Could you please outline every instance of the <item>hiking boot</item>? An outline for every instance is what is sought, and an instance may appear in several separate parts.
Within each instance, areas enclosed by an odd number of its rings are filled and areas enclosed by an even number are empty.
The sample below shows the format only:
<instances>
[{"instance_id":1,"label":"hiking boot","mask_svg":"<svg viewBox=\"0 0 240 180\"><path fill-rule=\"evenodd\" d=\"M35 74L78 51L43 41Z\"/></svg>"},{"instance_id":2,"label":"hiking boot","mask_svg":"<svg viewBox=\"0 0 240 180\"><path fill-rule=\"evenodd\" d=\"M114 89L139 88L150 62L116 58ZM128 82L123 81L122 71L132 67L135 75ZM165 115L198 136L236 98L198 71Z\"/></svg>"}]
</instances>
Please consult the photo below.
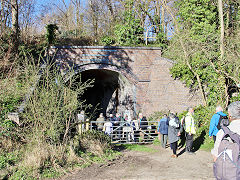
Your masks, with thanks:
<instances>
[{"instance_id":1,"label":"hiking boot","mask_svg":"<svg viewBox=\"0 0 240 180\"><path fill-rule=\"evenodd\" d=\"M171 154L171 158L177 158L177 155L173 154L172 156Z\"/></svg>"}]
</instances>

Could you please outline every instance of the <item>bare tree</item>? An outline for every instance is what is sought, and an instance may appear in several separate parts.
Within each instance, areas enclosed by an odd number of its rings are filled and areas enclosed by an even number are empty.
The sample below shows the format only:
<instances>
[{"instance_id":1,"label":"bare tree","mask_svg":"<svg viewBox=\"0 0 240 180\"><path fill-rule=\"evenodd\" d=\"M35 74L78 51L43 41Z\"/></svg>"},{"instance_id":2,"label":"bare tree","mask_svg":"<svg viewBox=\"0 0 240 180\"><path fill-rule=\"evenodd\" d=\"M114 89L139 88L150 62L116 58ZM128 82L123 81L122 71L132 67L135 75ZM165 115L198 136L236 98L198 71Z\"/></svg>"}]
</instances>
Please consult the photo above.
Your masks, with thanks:
<instances>
[{"instance_id":1,"label":"bare tree","mask_svg":"<svg viewBox=\"0 0 240 180\"><path fill-rule=\"evenodd\" d=\"M18 18L18 0L11 0L12 12L12 28L14 43L15 48L19 47L18 46L19 29Z\"/></svg>"},{"instance_id":2,"label":"bare tree","mask_svg":"<svg viewBox=\"0 0 240 180\"><path fill-rule=\"evenodd\" d=\"M4 34L7 27L7 23L10 18L11 12L8 10L10 10L9 6L11 5L5 1L7 0L1 0L0 15L1 31L1 37Z\"/></svg>"},{"instance_id":3,"label":"bare tree","mask_svg":"<svg viewBox=\"0 0 240 180\"><path fill-rule=\"evenodd\" d=\"M220 50L221 54L220 58L222 59L224 55L224 24L223 9L223 5L222 0L218 0L218 9L219 13L218 11L219 16L220 26L220 33L221 31L220 40Z\"/></svg>"},{"instance_id":4,"label":"bare tree","mask_svg":"<svg viewBox=\"0 0 240 180\"><path fill-rule=\"evenodd\" d=\"M19 4L19 26L21 34L21 39L25 41L30 40L30 37L34 35L35 29L36 28L35 23L36 20L34 16L35 4L35 0L21 0Z\"/></svg>"}]
</instances>

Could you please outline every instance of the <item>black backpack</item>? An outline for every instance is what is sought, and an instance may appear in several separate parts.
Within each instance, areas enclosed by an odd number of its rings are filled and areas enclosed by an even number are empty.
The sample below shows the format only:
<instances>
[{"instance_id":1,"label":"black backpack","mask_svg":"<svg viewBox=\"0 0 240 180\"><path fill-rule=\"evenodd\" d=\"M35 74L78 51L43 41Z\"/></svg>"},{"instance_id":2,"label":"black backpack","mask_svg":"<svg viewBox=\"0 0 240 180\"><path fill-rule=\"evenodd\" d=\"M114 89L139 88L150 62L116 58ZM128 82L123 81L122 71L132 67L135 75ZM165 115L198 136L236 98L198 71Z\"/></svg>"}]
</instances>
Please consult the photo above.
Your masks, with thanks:
<instances>
[{"instance_id":1,"label":"black backpack","mask_svg":"<svg viewBox=\"0 0 240 180\"><path fill-rule=\"evenodd\" d=\"M217 113L220 117L219 120L217 127L218 131L219 130L223 127L221 126L228 126L229 124L229 120L227 116L223 116Z\"/></svg>"}]
</instances>

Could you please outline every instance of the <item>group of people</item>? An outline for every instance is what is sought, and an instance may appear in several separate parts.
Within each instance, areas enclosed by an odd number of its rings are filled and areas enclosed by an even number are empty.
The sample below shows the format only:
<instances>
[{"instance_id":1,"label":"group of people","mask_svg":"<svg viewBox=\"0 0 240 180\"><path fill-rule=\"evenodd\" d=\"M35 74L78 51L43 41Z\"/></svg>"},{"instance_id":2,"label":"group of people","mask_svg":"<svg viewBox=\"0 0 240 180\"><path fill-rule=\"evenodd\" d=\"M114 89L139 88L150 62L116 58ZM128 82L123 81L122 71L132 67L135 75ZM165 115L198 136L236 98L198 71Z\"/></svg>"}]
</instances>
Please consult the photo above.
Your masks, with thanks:
<instances>
[{"instance_id":1,"label":"group of people","mask_svg":"<svg viewBox=\"0 0 240 180\"><path fill-rule=\"evenodd\" d=\"M122 117L120 113L116 113L116 115L110 114L109 113L109 117L105 118L102 112L96 120L97 131L102 131L106 134L116 139L120 139L126 135L129 142L130 141L136 141L136 139L134 135L135 132L141 130L146 130L148 125L148 123L146 117L141 113L139 113L138 118L133 120L130 115L129 113L125 113ZM141 136L144 136L141 134L140 132Z\"/></svg>"},{"instance_id":2,"label":"group of people","mask_svg":"<svg viewBox=\"0 0 240 180\"><path fill-rule=\"evenodd\" d=\"M216 111L212 117L210 121L209 132L209 138L213 139L214 143L214 148L210 151L213 156L214 164L213 168L214 176L218 179L239 179L240 177L240 138L240 101L236 101L228 105L227 109L228 115L223 112L223 108L220 106L216 106ZM193 154L192 149L193 141L193 137L196 132L195 124L193 116L194 112L193 108L189 108L187 113L185 117L180 120L175 114L171 113L170 112L169 117L166 115L159 121L157 130L160 136L161 142L162 147L166 149L167 137L170 144L171 148L173 152L172 157L175 158L177 157L178 140L180 139L180 135L185 131L186 145L186 152L189 154Z\"/></svg>"},{"instance_id":3,"label":"group of people","mask_svg":"<svg viewBox=\"0 0 240 180\"><path fill-rule=\"evenodd\" d=\"M172 150L171 158L177 158L178 142L182 136L186 141L186 146L185 150L187 154L194 154L193 149L193 144L194 134L196 134L196 129L194 117L194 110L191 106L186 114L180 121L176 114L170 113L168 117L165 113L163 118L159 120L157 127L157 132L163 148L167 148L167 141L168 141ZM213 139L214 143L214 147L211 151L215 163L217 162L222 153L222 149L226 150L226 153L228 154L227 148L220 147L225 145L221 142L227 137L232 139L232 135L238 138L237 140L239 144L236 146L240 146L240 101L232 102L228 107L228 115L223 112L223 108L217 105L215 114L211 118L209 129L209 138ZM113 137L115 134L115 138L120 139L124 136L124 128L128 128L128 139L135 141L134 133L138 132L139 134L138 139L144 138L144 133L148 128L148 122L141 112L136 120L132 120L131 116L126 113L122 116L118 112L116 115L110 114L108 118L104 117L102 112L96 120L96 129L105 133ZM78 115L78 119L83 122L84 120L84 112L82 112ZM214 165L215 169L214 172L216 178L217 170L218 165ZM78 126L80 130L88 127L83 127L83 123ZM232 150L230 154L233 157L234 150ZM219 172L220 176L221 176L225 173ZM239 159L238 163L240 167L240 160ZM240 152L240 148L236 148ZM236 156L238 160L240 156ZM228 175L230 173L224 171ZM234 160L230 157L231 161ZM229 163L232 165L235 163ZM239 175L234 175L234 177ZM222 162L219 164L223 164Z\"/></svg>"},{"instance_id":4,"label":"group of people","mask_svg":"<svg viewBox=\"0 0 240 180\"><path fill-rule=\"evenodd\" d=\"M220 142L222 141L224 134L223 128L220 126L224 126L223 125L228 127L230 131L239 135L240 135L240 101L238 101L231 103L228 107L228 116L224 113L222 107L218 106L216 109L216 112L212 117L210 122L209 135L210 138L213 138L214 142L214 147L211 152L215 162L219 154L218 150L219 148ZM228 120L224 125L224 120L226 119ZM222 124L222 125L220 124L221 122Z\"/></svg>"},{"instance_id":5,"label":"group of people","mask_svg":"<svg viewBox=\"0 0 240 180\"><path fill-rule=\"evenodd\" d=\"M177 158L178 141L179 141L181 134L181 133L185 133L186 139L186 152L189 154L193 154L192 148L193 142L193 136L196 132L195 124L193 116L194 112L194 110L191 106L189 109L188 107L188 112L185 117L182 118L180 122L179 118L173 113L169 113L169 118L165 113L163 117L160 121L159 120L157 131L160 136L161 146L166 149L167 142L167 138L173 153L171 157L176 158Z\"/></svg>"},{"instance_id":6,"label":"group of people","mask_svg":"<svg viewBox=\"0 0 240 180\"><path fill-rule=\"evenodd\" d=\"M228 115L224 113L222 107L218 106L216 109L216 113L212 116L210 123L209 132L209 137L213 139L214 143L214 148L210 151L213 156L214 163L213 168L214 175L216 179L240 179L240 155L239 157L240 151L240 101L236 101L229 104L227 109Z\"/></svg>"}]
</instances>

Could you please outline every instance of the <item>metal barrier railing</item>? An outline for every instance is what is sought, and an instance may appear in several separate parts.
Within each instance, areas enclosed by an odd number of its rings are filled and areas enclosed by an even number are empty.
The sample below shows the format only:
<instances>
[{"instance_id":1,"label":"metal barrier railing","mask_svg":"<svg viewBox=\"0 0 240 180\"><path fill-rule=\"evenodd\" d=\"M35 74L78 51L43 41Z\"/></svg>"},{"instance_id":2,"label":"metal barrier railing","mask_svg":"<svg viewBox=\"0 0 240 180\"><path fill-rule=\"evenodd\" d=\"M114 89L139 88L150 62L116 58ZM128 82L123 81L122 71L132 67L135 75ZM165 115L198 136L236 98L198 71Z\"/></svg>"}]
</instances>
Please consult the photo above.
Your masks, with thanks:
<instances>
[{"instance_id":1,"label":"metal barrier railing","mask_svg":"<svg viewBox=\"0 0 240 180\"><path fill-rule=\"evenodd\" d=\"M90 124L90 130L95 130L102 131L110 136L113 144L124 144L145 143L152 143L157 137L158 136L157 131L157 126L158 122L156 121L152 121L150 122L146 121L141 123L141 125L136 121L126 122L128 121L113 122L105 121L99 122L101 121L91 121Z\"/></svg>"}]
</instances>

